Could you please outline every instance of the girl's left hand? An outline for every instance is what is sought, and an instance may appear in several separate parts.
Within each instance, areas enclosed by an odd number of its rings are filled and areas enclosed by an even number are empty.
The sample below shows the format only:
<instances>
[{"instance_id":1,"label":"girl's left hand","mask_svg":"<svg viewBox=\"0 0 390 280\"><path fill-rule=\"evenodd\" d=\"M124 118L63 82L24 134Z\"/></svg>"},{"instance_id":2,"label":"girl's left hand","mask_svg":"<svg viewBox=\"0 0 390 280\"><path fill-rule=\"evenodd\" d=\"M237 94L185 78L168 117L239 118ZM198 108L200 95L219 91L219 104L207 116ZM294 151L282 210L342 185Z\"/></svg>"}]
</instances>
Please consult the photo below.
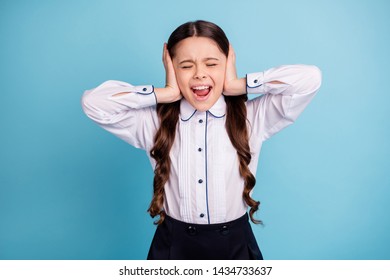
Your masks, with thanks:
<instances>
[{"instance_id":1,"label":"girl's left hand","mask_svg":"<svg viewBox=\"0 0 390 280\"><path fill-rule=\"evenodd\" d=\"M232 45L229 45L229 53L227 59L225 76L224 87L224 95L241 95L246 93L246 82L245 78L238 78L237 75L235 57L235 53L233 48Z\"/></svg>"}]
</instances>

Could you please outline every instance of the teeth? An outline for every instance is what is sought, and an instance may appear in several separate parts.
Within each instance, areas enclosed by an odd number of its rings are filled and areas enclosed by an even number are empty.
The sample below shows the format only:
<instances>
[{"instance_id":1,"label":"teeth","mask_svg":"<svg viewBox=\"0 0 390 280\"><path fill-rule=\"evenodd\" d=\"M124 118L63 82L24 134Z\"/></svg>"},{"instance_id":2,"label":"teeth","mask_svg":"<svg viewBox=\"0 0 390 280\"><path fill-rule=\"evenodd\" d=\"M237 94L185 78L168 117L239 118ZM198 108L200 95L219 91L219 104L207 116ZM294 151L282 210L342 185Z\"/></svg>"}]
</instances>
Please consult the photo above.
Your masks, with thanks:
<instances>
[{"instance_id":1,"label":"teeth","mask_svg":"<svg viewBox=\"0 0 390 280\"><path fill-rule=\"evenodd\" d=\"M193 87L194 90L201 90L208 89L211 87L207 86L196 86L198 87Z\"/></svg>"}]
</instances>

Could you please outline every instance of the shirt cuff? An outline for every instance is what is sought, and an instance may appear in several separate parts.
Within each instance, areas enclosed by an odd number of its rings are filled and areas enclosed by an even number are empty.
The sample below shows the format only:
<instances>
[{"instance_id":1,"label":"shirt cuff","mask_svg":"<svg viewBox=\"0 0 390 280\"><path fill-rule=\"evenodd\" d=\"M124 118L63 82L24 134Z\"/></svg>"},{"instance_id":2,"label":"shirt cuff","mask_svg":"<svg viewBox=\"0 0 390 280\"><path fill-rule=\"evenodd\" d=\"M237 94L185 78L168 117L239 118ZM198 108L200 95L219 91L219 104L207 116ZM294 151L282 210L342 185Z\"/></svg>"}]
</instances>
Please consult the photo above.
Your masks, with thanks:
<instances>
[{"instance_id":1,"label":"shirt cuff","mask_svg":"<svg viewBox=\"0 0 390 280\"><path fill-rule=\"evenodd\" d=\"M135 108L143 108L152 106L157 104L157 99L155 94L153 85L142 85L138 86L135 86L127 88L123 91L128 91L134 94L127 94L116 96L113 95L109 96L109 99L130 107Z\"/></svg>"},{"instance_id":2,"label":"shirt cuff","mask_svg":"<svg viewBox=\"0 0 390 280\"><path fill-rule=\"evenodd\" d=\"M246 90L248 94L260 94L265 93L264 86L264 72L257 72L255 73L251 73L246 75Z\"/></svg>"},{"instance_id":3,"label":"shirt cuff","mask_svg":"<svg viewBox=\"0 0 390 280\"><path fill-rule=\"evenodd\" d=\"M144 101L146 105L145 107L147 107L152 106L157 104L157 99L156 95L154 91L154 86L152 85L142 85L140 86L135 86L135 92L144 96Z\"/></svg>"}]
</instances>

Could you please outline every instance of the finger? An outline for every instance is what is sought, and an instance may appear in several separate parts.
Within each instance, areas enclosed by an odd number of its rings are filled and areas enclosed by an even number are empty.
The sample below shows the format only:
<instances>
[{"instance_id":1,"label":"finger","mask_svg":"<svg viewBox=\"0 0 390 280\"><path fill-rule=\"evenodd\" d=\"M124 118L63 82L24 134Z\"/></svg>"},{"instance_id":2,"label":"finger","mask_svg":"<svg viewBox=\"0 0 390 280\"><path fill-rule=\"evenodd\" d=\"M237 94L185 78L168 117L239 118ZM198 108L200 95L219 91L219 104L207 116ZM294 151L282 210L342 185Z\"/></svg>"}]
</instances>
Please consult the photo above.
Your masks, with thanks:
<instances>
[{"instance_id":1,"label":"finger","mask_svg":"<svg viewBox=\"0 0 390 280\"><path fill-rule=\"evenodd\" d=\"M237 79L237 75L235 61L235 54L234 49L230 43L229 45L229 51L226 66L225 83L228 83L233 80ZM227 84L226 85L227 87Z\"/></svg>"},{"instance_id":2,"label":"finger","mask_svg":"<svg viewBox=\"0 0 390 280\"><path fill-rule=\"evenodd\" d=\"M167 47L167 43L164 43L163 57L163 61L165 66L167 65L167 59L168 61L167 56L168 52Z\"/></svg>"},{"instance_id":3,"label":"finger","mask_svg":"<svg viewBox=\"0 0 390 280\"><path fill-rule=\"evenodd\" d=\"M173 67L173 63L171 57L167 48L167 46L165 43L164 61L164 64L167 69L172 69Z\"/></svg>"},{"instance_id":4,"label":"finger","mask_svg":"<svg viewBox=\"0 0 390 280\"><path fill-rule=\"evenodd\" d=\"M172 61L171 57L167 48L167 44L165 49L166 55L166 59L168 63L172 63Z\"/></svg>"},{"instance_id":5,"label":"finger","mask_svg":"<svg viewBox=\"0 0 390 280\"><path fill-rule=\"evenodd\" d=\"M232 62L234 65L235 61L235 52L233 47L230 43L229 46L229 56L228 54L229 58L231 64Z\"/></svg>"},{"instance_id":6,"label":"finger","mask_svg":"<svg viewBox=\"0 0 390 280\"><path fill-rule=\"evenodd\" d=\"M166 44L165 42L163 45L162 59L163 63L165 59L165 54Z\"/></svg>"}]
</instances>

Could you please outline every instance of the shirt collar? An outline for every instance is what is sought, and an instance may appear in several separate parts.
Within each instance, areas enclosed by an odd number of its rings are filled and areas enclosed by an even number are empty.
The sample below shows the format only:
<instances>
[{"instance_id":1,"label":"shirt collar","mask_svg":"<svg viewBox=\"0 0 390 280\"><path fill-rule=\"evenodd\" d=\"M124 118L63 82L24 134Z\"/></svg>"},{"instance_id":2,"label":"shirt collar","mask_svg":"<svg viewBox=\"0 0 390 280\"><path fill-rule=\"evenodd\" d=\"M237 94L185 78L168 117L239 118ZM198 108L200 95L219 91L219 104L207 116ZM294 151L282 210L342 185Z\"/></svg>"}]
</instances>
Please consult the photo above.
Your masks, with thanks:
<instances>
[{"instance_id":1,"label":"shirt collar","mask_svg":"<svg viewBox=\"0 0 390 280\"><path fill-rule=\"evenodd\" d=\"M185 98L182 98L180 105L180 117L182 121L187 121L193 117L197 111ZM225 116L226 112L226 104L225 100L224 95L221 95L214 105L208 110L209 113L215 117L218 118Z\"/></svg>"}]
</instances>

